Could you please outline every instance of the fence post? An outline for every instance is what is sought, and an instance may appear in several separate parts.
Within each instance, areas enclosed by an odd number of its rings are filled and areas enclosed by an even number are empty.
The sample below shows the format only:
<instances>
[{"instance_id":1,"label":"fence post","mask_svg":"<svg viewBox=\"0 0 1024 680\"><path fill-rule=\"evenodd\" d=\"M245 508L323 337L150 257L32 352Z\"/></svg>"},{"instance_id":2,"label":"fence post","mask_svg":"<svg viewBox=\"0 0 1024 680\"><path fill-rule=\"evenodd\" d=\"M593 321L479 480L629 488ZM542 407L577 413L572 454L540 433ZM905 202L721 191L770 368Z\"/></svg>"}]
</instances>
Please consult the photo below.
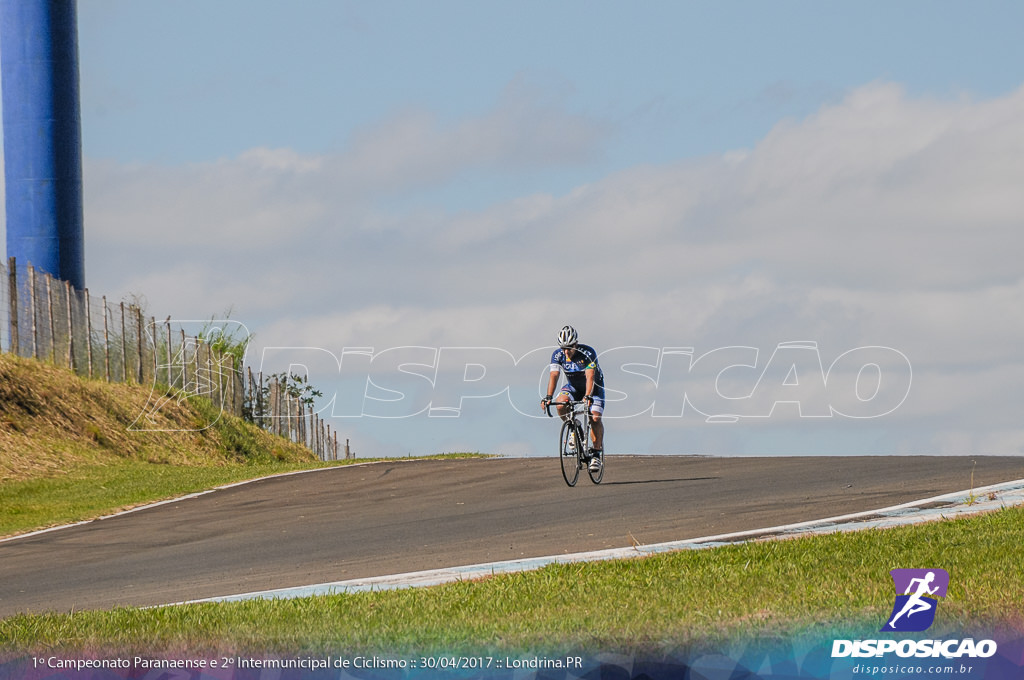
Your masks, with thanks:
<instances>
[{"instance_id":1,"label":"fence post","mask_svg":"<svg viewBox=\"0 0 1024 680\"><path fill-rule=\"evenodd\" d=\"M172 347L171 317L169 315L165 321L166 333L166 354L167 368L166 366L167 384L168 388L174 388L172 368L173 367L172 358Z\"/></svg>"},{"instance_id":2,"label":"fence post","mask_svg":"<svg viewBox=\"0 0 1024 680\"><path fill-rule=\"evenodd\" d=\"M144 344L145 340L143 327L144 321L142 310L140 307L135 307L135 314L138 361L138 373L137 377L139 386L145 384L144 366L145 368Z\"/></svg>"},{"instance_id":3,"label":"fence post","mask_svg":"<svg viewBox=\"0 0 1024 680\"><path fill-rule=\"evenodd\" d=\"M9 299L10 321L10 333L11 353L17 356L19 352L18 308L18 288L16 264L16 258L12 256L8 259Z\"/></svg>"},{"instance_id":4,"label":"fence post","mask_svg":"<svg viewBox=\"0 0 1024 680\"><path fill-rule=\"evenodd\" d=\"M207 372L209 383L210 400L218 405L219 393L219 371L215 373L215 361L212 347L203 340L205 355Z\"/></svg>"},{"instance_id":5,"label":"fence post","mask_svg":"<svg viewBox=\"0 0 1024 680\"><path fill-rule=\"evenodd\" d=\"M235 377L235 366L234 355L230 354L227 354L228 364L228 371L226 378L228 388L227 391L227 398L230 405L231 413L233 415L238 415L235 411L236 402Z\"/></svg>"},{"instance_id":6,"label":"fence post","mask_svg":"<svg viewBox=\"0 0 1024 680\"><path fill-rule=\"evenodd\" d=\"M108 312L108 307L105 294L102 298L104 325L104 369L106 382L109 383L111 379L110 374L110 346L109 335Z\"/></svg>"},{"instance_id":7,"label":"fence post","mask_svg":"<svg viewBox=\"0 0 1024 680\"><path fill-rule=\"evenodd\" d=\"M152 358L151 364L152 368L151 383L155 385L159 382L158 371L158 344L157 327L155 321L155 317L151 316L147 329L151 329L152 351L151 350Z\"/></svg>"},{"instance_id":8,"label":"fence post","mask_svg":"<svg viewBox=\"0 0 1024 680\"><path fill-rule=\"evenodd\" d=\"M217 371L220 394L220 401L221 409L225 410L230 403L230 385L229 374L230 368L225 362L230 362L230 358L223 353L217 353Z\"/></svg>"},{"instance_id":9,"label":"fence post","mask_svg":"<svg viewBox=\"0 0 1024 680\"><path fill-rule=\"evenodd\" d=\"M50 359L51 363L56 364L56 343L52 297L51 284L52 278L48 273L44 273L44 278L46 293L47 310L50 335L49 334L50 346Z\"/></svg>"},{"instance_id":10,"label":"fence post","mask_svg":"<svg viewBox=\"0 0 1024 680\"><path fill-rule=\"evenodd\" d=\"M86 343L87 349L87 368L90 380L93 378L93 359L92 354L93 350L92 343L91 300L88 287L84 291L85 316L87 327Z\"/></svg>"},{"instance_id":11,"label":"fence post","mask_svg":"<svg viewBox=\"0 0 1024 680\"><path fill-rule=\"evenodd\" d=\"M280 407L281 421L280 426L281 428L280 435L286 438L290 439L290 403L285 392L282 388L279 379L278 384L278 399L280 403Z\"/></svg>"},{"instance_id":12,"label":"fence post","mask_svg":"<svg viewBox=\"0 0 1024 680\"><path fill-rule=\"evenodd\" d=\"M195 361L193 368L194 379L197 386L197 393L208 389L209 376L208 373L208 368L202 369L204 359L202 354L205 348L197 334L193 339L195 346L195 351L194 355Z\"/></svg>"},{"instance_id":13,"label":"fence post","mask_svg":"<svg viewBox=\"0 0 1024 680\"><path fill-rule=\"evenodd\" d=\"M123 299L120 303L121 333L122 374L122 378L121 382L126 383L128 382L127 352L127 333L125 317L125 309L124 302Z\"/></svg>"},{"instance_id":14,"label":"fence post","mask_svg":"<svg viewBox=\"0 0 1024 680\"><path fill-rule=\"evenodd\" d=\"M228 361L228 357L222 353L216 353L216 366L219 396L219 402L221 410L224 411L228 408L230 401L228 373L228 365L224 362Z\"/></svg>"},{"instance_id":15,"label":"fence post","mask_svg":"<svg viewBox=\"0 0 1024 680\"><path fill-rule=\"evenodd\" d=\"M227 353L221 353L219 360L220 371L223 373L222 404L222 408L226 409L230 413L234 416L234 356Z\"/></svg>"},{"instance_id":16,"label":"fence post","mask_svg":"<svg viewBox=\"0 0 1024 680\"><path fill-rule=\"evenodd\" d=\"M285 414L285 437L290 440L292 440L292 436L293 426L291 421L292 415L292 406L290 397L285 390L282 390L282 397L284 402Z\"/></svg>"},{"instance_id":17,"label":"fence post","mask_svg":"<svg viewBox=\"0 0 1024 680\"><path fill-rule=\"evenodd\" d=\"M244 362L239 358L237 369L232 375L233 387L232 386L233 402L236 416L244 418L245 414L245 394L246 386Z\"/></svg>"},{"instance_id":18,"label":"fence post","mask_svg":"<svg viewBox=\"0 0 1024 680\"><path fill-rule=\"evenodd\" d=\"M244 365L244 361L240 361L239 369L237 377L236 390L238 390L236 396L236 400L238 415L256 425L256 419L253 398L253 377L251 368Z\"/></svg>"},{"instance_id":19,"label":"fence post","mask_svg":"<svg viewBox=\"0 0 1024 680\"><path fill-rule=\"evenodd\" d=\"M69 280L64 280L64 287L66 299L67 314L68 350L67 354L68 362L68 368L75 372L74 351L74 342L73 344L74 335L72 305L72 299L71 284Z\"/></svg>"},{"instance_id":20,"label":"fence post","mask_svg":"<svg viewBox=\"0 0 1024 680\"><path fill-rule=\"evenodd\" d=\"M266 405L263 399L263 371L258 371L258 380L256 401L260 420L259 422L260 426L266 429Z\"/></svg>"},{"instance_id":21,"label":"fence post","mask_svg":"<svg viewBox=\"0 0 1024 680\"><path fill-rule=\"evenodd\" d=\"M271 414L270 427L270 431L276 435L280 433L279 424L279 418L280 412L278 406L278 390L277 381L272 379L268 386L268 391L269 407Z\"/></svg>"},{"instance_id":22,"label":"fence post","mask_svg":"<svg viewBox=\"0 0 1024 680\"><path fill-rule=\"evenodd\" d=\"M180 329L181 339L181 390L187 392L188 387L187 354L187 343L184 328Z\"/></svg>"},{"instance_id":23,"label":"fence post","mask_svg":"<svg viewBox=\"0 0 1024 680\"><path fill-rule=\"evenodd\" d=\"M257 423L254 402L253 400L255 396L254 389L254 379L251 367L243 367L243 386L241 404L243 415L245 414L245 404L248 396L250 405L248 413L250 420L255 424Z\"/></svg>"},{"instance_id":24,"label":"fence post","mask_svg":"<svg viewBox=\"0 0 1024 680\"><path fill-rule=\"evenodd\" d=\"M194 393L199 394L200 392L200 383L201 379L200 366L200 348L198 336L193 336L192 339L193 352L192 379L195 385Z\"/></svg>"},{"instance_id":25,"label":"fence post","mask_svg":"<svg viewBox=\"0 0 1024 680\"><path fill-rule=\"evenodd\" d=\"M286 393L286 398L288 403L289 425L289 439L295 442L298 442L299 430L297 421L298 411L298 407L297 398L292 400L291 396Z\"/></svg>"},{"instance_id":26,"label":"fence post","mask_svg":"<svg viewBox=\"0 0 1024 680\"><path fill-rule=\"evenodd\" d=\"M207 343L205 346L206 350L207 364L210 372L211 394L210 399L222 409L223 407L223 400L221 396L221 373L219 365L219 357L215 356L213 347Z\"/></svg>"},{"instance_id":27,"label":"fence post","mask_svg":"<svg viewBox=\"0 0 1024 680\"><path fill-rule=\"evenodd\" d=\"M205 344L207 365L209 371L210 379L211 400L221 408L223 408L223 402L221 394L221 384L220 386L221 372L218 363L220 359L215 356L213 347L209 344Z\"/></svg>"},{"instance_id":28,"label":"fence post","mask_svg":"<svg viewBox=\"0 0 1024 680\"><path fill-rule=\"evenodd\" d=\"M221 354L217 353L213 346L209 344L208 348L210 363L212 374L216 380L216 397L215 402L219 407L223 412L225 402L223 378L224 367L223 362L224 358Z\"/></svg>"},{"instance_id":29,"label":"fence post","mask_svg":"<svg viewBox=\"0 0 1024 680\"><path fill-rule=\"evenodd\" d=\"M288 420L289 412L287 399L285 391L282 387L280 378L276 380L277 387L277 412L280 416L279 427L279 434L286 437L290 436L290 424Z\"/></svg>"},{"instance_id":30,"label":"fence post","mask_svg":"<svg viewBox=\"0 0 1024 680\"><path fill-rule=\"evenodd\" d=\"M36 275L34 266L29 263L28 268L29 284L30 288L29 297L29 301L31 312L32 352L31 357L37 359L39 358L38 347L38 328L36 296Z\"/></svg>"},{"instance_id":31,"label":"fence post","mask_svg":"<svg viewBox=\"0 0 1024 680\"><path fill-rule=\"evenodd\" d=\"M276 435L276 411L274 410L276 394L273 381L268 378L266 387L267 393L267 401L264 405L263 411L263 417L268 419L266 422L266 429ZM263 375L260 371L260 382L263 383Z\"/></svg>"}]
</instances>

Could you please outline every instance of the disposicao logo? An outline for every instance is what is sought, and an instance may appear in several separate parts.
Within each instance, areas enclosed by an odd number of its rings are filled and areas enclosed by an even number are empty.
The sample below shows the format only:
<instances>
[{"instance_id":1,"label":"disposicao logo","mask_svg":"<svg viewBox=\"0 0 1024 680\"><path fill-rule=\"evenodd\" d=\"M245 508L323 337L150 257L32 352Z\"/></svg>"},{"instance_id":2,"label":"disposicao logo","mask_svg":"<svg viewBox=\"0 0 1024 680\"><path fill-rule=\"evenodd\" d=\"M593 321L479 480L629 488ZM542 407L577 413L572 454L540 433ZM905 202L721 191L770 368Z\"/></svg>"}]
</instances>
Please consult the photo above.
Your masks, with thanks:
<instances>
[{"instance_id":1,"label":"disposicao logo","mask_svg":"<svg viewBox=\"0 0 1024 680\"><path fill-rule=\"evenodd\" d=\"M949 574L944 569L894 569L890 571L897 592L892 612L881 632L917 632L926 630L933 624L939 598L945 598L949 584Z\"/></svg>"},{"instance_id":2,"label":"disposicao logo","mask_svg":"<svg viewBox=\"0 0 1024 680\"><path fill-rule=\"evenodd\" d=\"M919 632L928 629L934 621L939 598L946 597L949 584L949 575L944 569L894 569L890 571L896 590L894 606L881 632ZM990 658L998 652L997 643L991 639L976 641L972 638L959 639L950 638L946 639L903 639L833 640L832 658L853 657L858 658L883 657L889 654L895 654L902 658Z\"/></svg>"}]
</instances>

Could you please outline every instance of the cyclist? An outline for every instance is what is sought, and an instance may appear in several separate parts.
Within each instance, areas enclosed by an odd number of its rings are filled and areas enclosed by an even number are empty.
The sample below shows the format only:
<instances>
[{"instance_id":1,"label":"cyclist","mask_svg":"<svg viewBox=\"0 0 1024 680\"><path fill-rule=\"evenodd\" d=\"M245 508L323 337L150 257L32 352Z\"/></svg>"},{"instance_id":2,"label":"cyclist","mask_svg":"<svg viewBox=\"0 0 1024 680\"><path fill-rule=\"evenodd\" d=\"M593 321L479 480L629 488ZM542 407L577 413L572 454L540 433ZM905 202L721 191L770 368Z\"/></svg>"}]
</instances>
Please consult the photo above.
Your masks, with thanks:
<instances>
[{"instance_id":1,"label":"cyclist","mask_svg":"<svg viewBox=\"0 0 1024 680\"><path fill-rule=\"evenodd\" d=\"M591 433L593 446L590 450L590 469L596 472L602 468L604 426L602 421L605 399L604 377L598 362L597 353L592 346L579 343L577 332L572 326L565 325L558 334L558 348L554 352L551 359L551 371L546 395L542 401L542 407L546 408L551 403L560 372L565 373L566 381L557 398L554 398L555 403L584 400L588 403L592 421ZM565 419L568 409L564 406L557 406L558 415ZM576 446L585 446L585 442L577 442Z\"/></svg>"}]
</instances>

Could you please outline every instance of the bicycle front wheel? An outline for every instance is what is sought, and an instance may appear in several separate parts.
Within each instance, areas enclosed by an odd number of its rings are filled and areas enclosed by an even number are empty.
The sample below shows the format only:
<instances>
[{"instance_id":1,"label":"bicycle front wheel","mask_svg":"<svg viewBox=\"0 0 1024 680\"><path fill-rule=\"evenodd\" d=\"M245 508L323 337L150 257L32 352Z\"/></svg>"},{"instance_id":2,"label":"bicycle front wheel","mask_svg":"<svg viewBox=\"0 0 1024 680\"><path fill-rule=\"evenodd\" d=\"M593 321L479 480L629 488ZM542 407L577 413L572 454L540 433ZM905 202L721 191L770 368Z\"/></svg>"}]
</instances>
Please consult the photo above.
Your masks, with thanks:
<instances>
[{"instance_id":1,"label":"bicycle front wheel","mask_svg":"<svg viewBox=\"0 0 1024 680\"><path fill-rule=\"evenodd\" d=\"M578 422L574 420L570 420L563 423L561 430L559 444L559 456L563 477L568 486L573 487L577 482L581 466L580 457L578 453L579 448L582 444L582 432Z\"/></svg>"},{"instance_id":2,"label":"bicycle front wheel","mask_svg":"<svg viewBox=\"0 0 1024 680\"><path fill-rule=\"evenodd\" d=\"M603 453L598 455L600 456L601 465L597 471L595 472L593 468L588 466L588 473L591 479L594 484L600 484L603 478L605 466L605 458Z\"/></svg>"}]
</instances>

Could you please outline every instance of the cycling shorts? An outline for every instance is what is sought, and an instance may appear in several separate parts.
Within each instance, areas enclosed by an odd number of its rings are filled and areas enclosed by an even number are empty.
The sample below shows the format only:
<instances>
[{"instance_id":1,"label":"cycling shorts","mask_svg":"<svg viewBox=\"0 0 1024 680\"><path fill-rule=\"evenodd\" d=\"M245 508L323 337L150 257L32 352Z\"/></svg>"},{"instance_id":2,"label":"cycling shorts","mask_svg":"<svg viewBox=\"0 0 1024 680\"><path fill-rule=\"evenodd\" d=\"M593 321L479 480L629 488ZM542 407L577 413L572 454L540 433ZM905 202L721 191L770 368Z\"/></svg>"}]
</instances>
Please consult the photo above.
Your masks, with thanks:
<instances>
[{"instance_id":1,"label":"cycling shorts","mask_svg":"<svg viewBox=\"0 0 1024 680\"><path fill-rule=\"evenodd\" d=\"M592 413L602 414L604 410L605 400L605 392L602 386L594 385L593 402L591 409ZM560 394L567 394L571 400L576 401L582 400L584 395L582 391L578 391L573 388L572 384L567 382L560 390Z\"/></svg>"}]
</instances>

